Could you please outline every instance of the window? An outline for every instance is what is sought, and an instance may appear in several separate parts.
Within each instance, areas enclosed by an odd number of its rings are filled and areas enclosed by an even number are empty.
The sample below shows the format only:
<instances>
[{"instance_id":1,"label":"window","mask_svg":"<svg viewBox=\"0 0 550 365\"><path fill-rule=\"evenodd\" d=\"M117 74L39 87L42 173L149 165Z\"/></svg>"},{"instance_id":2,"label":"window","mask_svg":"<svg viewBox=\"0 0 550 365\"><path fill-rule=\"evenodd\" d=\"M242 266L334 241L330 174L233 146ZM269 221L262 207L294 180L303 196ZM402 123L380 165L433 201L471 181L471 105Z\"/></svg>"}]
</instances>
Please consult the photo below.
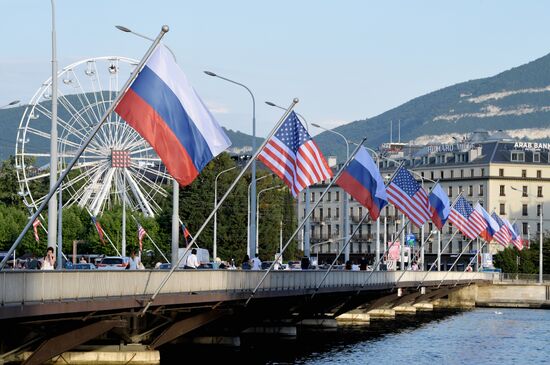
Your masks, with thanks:
<instances>
[{"instance_id":1,"label":"window","mask_svg":"<svg viewBox=\"0 0 550 365\"><path fill-rule=\"evenodd\" d=\"M306 211L304 207L303 212L303 216L301 217L305 217L306 215Z\"/></svg>"},{"instance_id":2,"label":"window","mask_svg":"<svg viewBox=\"0 0 550 365\"><path fill-rule=\"evenodd\" d=\"M541 170L537 170L536 174L537 178L541 178L542 177Z\"/></svg>"},{"instance_id":3,"label":"window","mask_svg":"<svg viewBox=\"0 0 550 365\"><path fill-rule=\"evenodd\" d=\"M448 197L452 197L452 194L453 190L452 186L449 186L448 189Z\"/></svg>"},{"instance_id":4,"label":"window","mask_svg":"<svg viewBox=\"0 0 550 365\"><path fill-rule=\"evenodd\" d=\"M499 196L505 196L505 187L504 185L500 185L500 192Z\"/></svg>"},{"instance_id":5,"label":"window","mask_svg":"<svg viewBox=\"0 0 550 365\"><path fill-rule=\"evenodd\" d=\"M501 168L499 170L499 177L503 177L504 175L504 170L505 169Z\"/></svg>"},{"instance_id":6,"label":"window","mask_svg":"<svg viewBox=\"0 0 550 365\"><path fill-rule=\"evenodd\" d=\"M500 215L504 215L506 214L505 209L505 204L501 203L500 206L499 213Z\"/></svg>"},{"instance_id":7,"label":"window","mask_svg":"<svg viewBox=\"0 0 550 365\"><path fill-rule=\"evenodd\" d=\"M522 216L527 216L528 214L528 206L527 204L523 204L522 207Z\"/></svg>"},{"instance_id":8,"label":"window","mask_svg":"<svg viewBox=\"0 0 550 365\"><path fill-rule=\"evenodd\" d=\"M484 196L484 185L479 185L479 194L477 195L481 196Z\"/></svg>"},{"instance_id":9,"label":"window","mask_svg":"<svg viewBox=\"0 0 550 365\"><path fill-rule=\"evenodd\" d=\"M331 212L331 208L329 208L331 207L327 208L327 216L328 218L332 218Z\"/></svg>"},{"instance_id":10,"label":"window","mask_svg":"<svg viewBox=\"0 0 550 365\"><path fill-rule=\"evenodd\" d=\"M315 202L315 192L311 192L311 201L310 199L311 202Z\"/></svg>"},{"instance_id":11,"label":"window","mask_svg":"<svg viewBox=\"0 0 550 365\"><path fill-rule=\"evenodd\" d=\"M339 218L339 207L336 207L335 216L335 218Z\"/></svg>"},{"instance_id":12,"label":"window","mask_svg":"<svg viewBox=\"0 0 550 365\"><path fill-rule=\"evenodd\" d=\"M537 206L537 216L541 217L540 216L541 212L541 206L539 203Z\"/></svg>"},{"instance_id":13,"label":"window","mask_svg":"<svg viewBox=\"0 0 550 365\"><path fill-rule=\"evenodd\" d=\"M353 214L354 208L352 207L350 207L349 215L352 216L353 216Z\"/></svg>"},{"instance_id":14,"label":"window","mask_svg":"<svg viewBox=\"0 0 550 365\"><path fill-rule=\"evenodd\" d=\"M433 224L432 223L428 223L428 230L430 233L433 229Z\"/></svg>"},{"instance_id":15,"label":"window","mask_svg":"<svg viewBox=\"0 0 550 365\"><path fill-rule=\"evenodd\" d=\"M305 202L306 200L306 196L305 191L302 195L302 202Z\"/></svg>"},{"instance_id":16,"label":"window","mask_svg":"<svg viewBox=\"0 0 550 365\"><path fill-rule=\"evenodd\" d=\"M327 231L328 237L329 239L332 235L332 226L329 224L327 227Z\"/></svg>"},{"instance_id":17,"label":"window","mask_svg":"<svg viewBox=\"0 0 550 365\"><path fill-rule=\"evenodd\" d=\"M470 176L473 177L474 177L474 169L470 169Z\"/></svg>"},{"instance_id":18,"label":"window","mask_svg":"<svg viewBox=\"0 0 550 365\"><path fill-rule=\"evenodd\" d=\"M440 179L443 179L444 177L444 171L440 171Z\"/></svg>"},{"instance_id":19,"label":"window","mask_svg":"<svg viewBox=\"0 0 550 365\"><path fill-rule=\"evenodd\" d=\"M340 234L340 228L339 224L336 224L335 227L335 234L338 235Z\"/></svg>"},{"instance_id":20,"label":"window","mask_svg":"<svg viewBox=\"0 0 550 365\"><path fill-rule=\"evenodd\" d=\"M528 186L522 186L522 197L526 197L528 196L527 187Z\"/></svg>"},{"instance_id":21,"label":"window","mask_svg":"<svg viewBox=\"0 0 550 365\"><path fill-rule=\"evenodd\" d=\"M543 197L543 193L542 191L543 187L542 186L538 186L537 189L537 197Z\"/></svg>"},{"instance_id":22,"label":"window","mask_svg":"<svg viewBox=\"0 0 550 365\"><path fill-rule=\"evenodd\" d=\"M463 178L464 176L464 171L462 168L460 171L460 177Z\"/></svg>"},{"instance_id":23,"label":"window","mask_svg":"<svg viewBox=\"0 0 550 365\"><path fill-rule=\"evenodd\" d=\"M522 231L524 235L528 234L529 228L529 226L527 222L523 222L522 225Z\"/></svg>"},{"instance_id":24,"label":"window","mask_svg":"<svg viewBox=\"0 0 550 365\"><path fill-rule=\"evenodd\" d=\"M540 162L540 152L535 152L533 155L533 162L537 162L536 163Z\"/></svg>"},{"instance_id":25,"label":"window","mask_svg":"<svg viewBox=\"0 0 550 365\"><path fill-rule=\"evenodd\" d=\"M433 181L434 179L434 171L431 171L430 173L430 177Z\"/></svg>"},{"instance_id":26,"label":"window","mask_svg":"<svg viewBox=\"0 0 550 365\"><path fill-rule=\"evenodd\" d=\"M524 168L522 171L521 169L521 174L522 178L526 178L527 176L527 172Z\"/></svg>"},{"instance_id":27,"label":"window","mask_svg":"<svg viewBox=\"0 0 550 365\"><path fill-rule=\"evenodd\" d=\"M363 217L362 208L363 207L359 207L358 210L359 211L358 215L361 219Z\"/></svg>"},{"instance_id":28,"label":"window","mask_svg":"<svg viewBox=\"0 0 550 365\"><path fill-rule=\"evenodd\" d=\"M454 178L454 170L451 170L450 173L450 177L453 178Z\"/></svg>"},{"instance_id":29,"label":"window","mask_svg":"<svg viewBox=\"0 0 550 365\"><path fill-rule=\"evenodd\" d=\"M462 240L459 240L458 243L458 252L462 252L463 247L463 243Z\"/></svg>"},{"instance_id":30,"label":"window","mask_svg":"<svg viewBox=\"0 0 550 365\"><path fill-rule=\"evenodd\" d=\"M327 195L327 201L331 201L331 192L329 191Z\"/></svg>"},{"instance_id":31,"label":"window","mask_svg":"<svg viewBox=\"0 0 550 365\"><path fill-rule=\"evenodd\" d=\"M453 223L449 222L448 227L448 234L452 234L452 224Z\"/></svg>"},{"instance_id":32,"label":"window","mask_svg":"<svg viewBox=\"0 0 550 365\"><path fill-rule=\"evenodd\" d=\"M424 171L421 172L421 177L424 177L425 175Z\"/></svg>"},{"instance_id":33,"label":"window","mask_svg":"<svg viewBox=\"0 0 550 365\"><path fill-rule=\"evenodd\" d=\"M320 212L319 216L321 220L324 220L325 216L324 218L323 212L323 208L319 208L319 212Z\"/></svg>"},{"instance_id":34,"label":"window","mask_svg":"<svg viewBox=\"0 0 550 365\"><path fill-rule=\"evenodd\" d=\"M463 191L462 186L458 186L458 192L459 194Z\"/></svg>"},{"instance_id":35,"label":"window","mask_svg":"<svg viewBox=\"0 0 550 365\"><path fill-rule=\"evenodd\" d=\"M473 185L469 185L468 190L468 194L469 196L473 196Z\"/></svg>"},{"instance_id":36,"label":"window","mask_svg":"<svg viewBox=\"0 0 550 365\"><path fill-rule=\"evenodd\" d=\"M312 212L311 218L312 217L314 220L316 216L316 210L315 208Z\"/></svg>"},{"instance_id":37,"label":"window","mask_svg":"<svg viewBox=\"0 0 550 365\"><path fill-rule=\"evenodd\" d=\"M511 161L514 162L524 162L525 158L525 155L523 151L512 151L511 154Z\"/></svg>"},{"instance_id":38,"label":"window","mask_svg":"<svg viewBox=\"0 0 550 365\"><path fill-rule=\"evenodd\" d=\"M481 176L485 176L485 170L483 167L481 170Z\"/></svg>"},{"instance_id":39,"label":"window","mask_svg":"<svg viewBox=\"0 0 550 365\"><path fill-rule=\"evenodd\" d=\"M339 200L340 194L339 190L338 192L337 190L336 193L335 201L339 201L340 199Z\"/></svg>"}]
</instances>

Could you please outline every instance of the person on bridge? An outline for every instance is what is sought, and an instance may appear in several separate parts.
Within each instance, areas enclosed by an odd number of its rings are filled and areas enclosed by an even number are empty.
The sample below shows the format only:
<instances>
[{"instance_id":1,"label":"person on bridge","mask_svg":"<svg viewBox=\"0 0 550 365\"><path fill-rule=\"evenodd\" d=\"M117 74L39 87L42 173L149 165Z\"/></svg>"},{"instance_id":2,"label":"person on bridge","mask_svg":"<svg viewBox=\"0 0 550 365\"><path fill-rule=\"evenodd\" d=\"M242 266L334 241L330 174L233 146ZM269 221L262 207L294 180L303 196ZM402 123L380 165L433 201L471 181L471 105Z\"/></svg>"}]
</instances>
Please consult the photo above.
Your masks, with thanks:
<instances>
[{"instance_id":1,"label":"person on bridge","mask_svg":"<svg viewBox=\"0 0 550 365\"><path fill-rule=\"evenodd\" d=\"M200 264L197 257L197 251L196 249L192 249L191 254L187 257L185 267L183 268L188 269L199 269L197 268L201 265Z\"/></svg>"},{"instance_id":2,"label":"person on bridge","mask_svg":"<svg viewBox=\"0 0 550 365\"><path fill-rule=\"evenodd\" d=\"M47 250L46 255L44 258L42 266L42 270L54 270L55 266L55 261L56 261L53 247L48 247Z\"/></svg>"},{"instance_id":3,"label":"person on bridge","mask_svg":"<svg viewBox=\"0 0 550 365\"><path fill-rule=\"evenodd\" d=\"M140 262L140 260L138 256L137 257L134 250L133 252L132 250L131 255L129 262L129 269L132 270L137 270L139 266Z\"/></svg>"},{"instance_id":4,"label":"person on bridge","mask_svg":"<svg viewBox=\"0 0 550 365\"><path fill-rule=\"evenodd\" d=\"M261 270L261 266L262 262L260 259L258 254L257 253L252 261L252 270Z\"/></svg>"},{"instance_id":5,"label":"person on bridge","mask_svg":"<svg viewBox=\"0 0 550 365\"><path fill-rule=\"evenodd\" d=\"M242 262L241 267L244 270L250 270L251 268L250 259L248 255L245 255Z\"/></svg>"}]
</instances>

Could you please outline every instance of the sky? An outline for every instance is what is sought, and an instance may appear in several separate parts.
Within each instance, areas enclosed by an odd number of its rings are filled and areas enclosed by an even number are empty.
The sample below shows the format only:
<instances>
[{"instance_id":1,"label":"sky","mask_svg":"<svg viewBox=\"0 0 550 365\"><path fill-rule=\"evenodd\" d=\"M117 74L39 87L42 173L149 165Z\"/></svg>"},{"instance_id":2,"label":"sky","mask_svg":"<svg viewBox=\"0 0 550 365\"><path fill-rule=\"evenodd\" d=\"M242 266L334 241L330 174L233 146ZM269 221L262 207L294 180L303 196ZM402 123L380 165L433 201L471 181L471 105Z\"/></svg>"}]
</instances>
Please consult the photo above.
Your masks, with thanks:
<instances>
[{"instance_id":1,"label":"sky","mask_svg":"<svg viewBox=\"0 0 550 365\"><path fill-rule=\"evenodd\" d=\"M301 100L295 109L311 122L331 128L357 120L375 116L420 95L463 81L490 76L540 57L550 52L550 2L530 0L392 1L311 0L243 1L96 0L92 1L56 0L57 51L60 68L85 58L116 55L140 59L149 45L147 41L114 28L118 24L154 38L164 23L171 26L163 41L176 53L178 62L199 94L224 127L252 133L252 101L246 89L206 75L202 71L208 70L247 85L256 96L257 136L267 136L282 112L264 104L266 99L286 107L295 96ZM51 73L51 6L48 0L1 0L0 25L0 106L18 98L26 103Z\"/></svg>"}]
</instances>

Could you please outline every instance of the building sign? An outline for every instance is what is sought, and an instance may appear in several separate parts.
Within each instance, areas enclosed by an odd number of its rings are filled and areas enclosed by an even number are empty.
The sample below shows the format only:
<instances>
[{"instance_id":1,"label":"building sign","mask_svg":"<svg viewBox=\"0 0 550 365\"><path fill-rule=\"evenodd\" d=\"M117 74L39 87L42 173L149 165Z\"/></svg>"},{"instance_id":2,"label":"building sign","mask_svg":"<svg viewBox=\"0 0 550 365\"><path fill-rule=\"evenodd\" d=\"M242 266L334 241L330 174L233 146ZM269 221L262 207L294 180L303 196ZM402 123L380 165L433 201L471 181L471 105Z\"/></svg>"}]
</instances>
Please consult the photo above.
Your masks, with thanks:
<instances>
[{"instance_id":1,"label":"building sign","mask_svg":"<svg viewBox=\"0 0 550 365\"><path fill-rule=\"evenodd\" d=\"M515 142L514 147L514 149L535 150L546 150L546 151L550 150L550 143L529 142Z\"/></svg>"},{"instance_id":2,"label":"building sign","mask_svg":"<svg viewBox=\"0 0 550 365\"><path fill-rule=\"evenodd\" d=\"M474 144L470 143L459 143L457 144L447 144L437 145L427 146L428 150L428 153L445 152L463 152L468 151L473 148L474 148Z\"/></svg>"}]
</instances>

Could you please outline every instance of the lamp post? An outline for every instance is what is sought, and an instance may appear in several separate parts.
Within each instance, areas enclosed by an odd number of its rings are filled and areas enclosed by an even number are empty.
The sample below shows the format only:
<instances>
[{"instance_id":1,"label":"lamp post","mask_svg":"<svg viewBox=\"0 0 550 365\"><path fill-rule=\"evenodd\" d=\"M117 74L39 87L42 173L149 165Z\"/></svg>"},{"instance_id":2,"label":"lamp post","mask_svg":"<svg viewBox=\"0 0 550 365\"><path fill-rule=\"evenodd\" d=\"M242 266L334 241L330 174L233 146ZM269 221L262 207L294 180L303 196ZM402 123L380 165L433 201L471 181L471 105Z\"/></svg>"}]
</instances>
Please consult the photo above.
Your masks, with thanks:
<instances>
[{"instance_id":1,"label":"lamp post","mask_svg":"<svg viewBox=\"0 0 550 365\"><path fill-rule=\"evenodd\" d=\"M55 187L57 180L57 166L58 162L57 149L58 136L57 125L57 97L58 93L57 80L57 73L58 67L57 63L56 46L55 10L55 1L51 0L52 34L52 56L51 83L52 91L51 120L50 143L50 176L49 187L51 191ZM57 236L57 197L54 193L48 203L48 233L47 246L55 249Z\"/></svg>"},{"instance_id":2,"label":"lamp post","mask_svg":"<svg viewBox=\"0 0 550 365\"><path fill-rule=\"evenodd\" d=\"M247 239L247 254L250 258L251 252L251 242L252 242L250 238L251 236L251 229L250 231L251 223L251 187L253 183L252 180L248 187L247 199L248 205L247 212L248 222L247 226L248 230ZM254 183L263 179L267 177L271 176L271 174L267 174L256 179Z\"/></svg>"},{"instance_id":3,"label":"lamp post","mask_svg":"<svg viewBox=\"0 0 550 365\"><path fill-rule=\"evenodd\" d=\"M349 217L348 198L348 194L344 190L343 195L343 203L344 219L343 223L344 227L343 232L343 236L345 237L349 236ZM346 145L346 161L349 160L349 143L346 137L340 133L329 129L319 125L320 124L312 123L312 126L322 129L326 131L334 134L342 138ZM350 246L352 245L347 245L344 252L345 262L349 261L350 257Z\"/></svg>"},{"instance_id":4,"label":"lamp post","mask_svg":"<svg viewBox=\"0 0 550 365\"><path fill-rule=\"evenodd\" d=\"M179 242L179 183L173 178L173 196L172 217L171 234L172 238L171 247L171 263L175 266L179 258L178 256ZM133 31L126 27L120 25L116 25L115 28L126 33L129 33L152 42L154 42L154 39ZM166 47L172 55L177 64L177 60L175 55L171 48L164 44L164 47ZM125 228L123 232L124 248L125 246ZM123 250L123 255L125 255L125 249ZM125 217L123 221L125 222ZM123 226L125 226L124 222Z\"/></svg>"},{"instance_id":5,"label":"lamp post","mask_svg":"<svg viewBox=\"0 0 550 365\"><path fill-rule=\"evenodd\" d=\"M16 100L9 102L9 103L2 106L0 106L0 109L2 109L9 106L13 106L20 103L20 100Z\"/></svg>"},{"instance_id":6,"label":"lamp post","mask_svg":"<svg viewBox=\"0 0 550 365\"><path fill-rule=\"evenodd\" d=\"M117 25L114 27L121 31L128 33L130 33L144 39L148 40L152 42L154 41L154 39L144 35L136 32L124 26L118 25ZM163 43L163 44L169 51L172 55L174 59L175 61L176 59L176 58L175 54L170 47Z\"/></svg>"},{"instance_id":7,"label":"lamp post","mask_svg":"<svg viewBox=\"0 0 550 365\"><path fill-rule=\"evenodd\" d=\"M331 243L335 241L331 239L328 240L316 243L310 246L312 251L314 247L324 245L322 244ZM319 248L317 251L317 267L319 267Z\"/></svg>"},{"instance_id":8,"label":"lamp post","mask_svg":"<svg viewBox=\"0 0 550 365\"><path fill-rule=\"evenodd\" d=\"M213 255L214 261L217 257L217 211L216 211L213 218L214 219L213 240ZM232 167L222 171L216 175L215 179L214 190L214 206L215 208L218 202L217 195L217 182L219 177L223 174L232 170L236 168L236 166Z\"/></svg>"},{"instance_id":9,"label":"lamp post","mask_svg":"<svg viewBox=\"0 0 550 365\"><path fill-rule=\"evenodd\" d=\"M310 245L310 230L311 228L310 223L310 219L308 216L304 225L303 239L304 251L304 256L309 257L311 248ZM308 212L310 208L310 189L308 185L305 190L305 205L304 207L306 212ZM274 103L269 101L265 101L266 104L270 106L285 110L285 108ZM302 114L296 113L306 124L306 129L309 135L309 124Z\"/></svg>"},{"instance_id":10,"label":"lamp post","mask_svg":"<svg viewBox=\"0 0 550 365\"><path fill-rule=\"evenodd\" d=\"M544 202L542 201L541 200L540 205L539 226L540 224L539 233L539 284L543 285L543 220ZM520 192L524 195L530 197L536 198L534 195L526 193L521 190L514 187L511 187L511 189Z\"/></svg>"},{"instance_id":11,"label":"lamp post","mask_svg":"<svg viewBox=\"0 0 550 365\"><path fill-rule=\"evenodd\" d=\"M250 211L253 216L251 217L250 222L250 238L255 239L257 227L256 226L256 204L257 206L256 197L256 160L253 160L251 167L251 192L252 196L251 207ZM256 147L256 117L255 112L256 108L255 99L254 95L250 89L245 85L236 81L220 76L213 72L209 71L203 71L206 75L219 78L228 82L242 87L247 90L250 95L252 99L252 131L253 135L252 144L252 150L254 154ZM252 242L249 246L250 249L255 251L256 243ZM250 251L250 256L254 256L255 252Z\"/></svg>"},{"instance_id":12,"label":"lamp post","mask_svg":"<svg viewBox=\"0 0 550 365\"><path fill-rule=\"evenodd\" d=\"M259 202L260 196L261 194L270 190L277 189L282 187L281 185L277 185L277 186L270 187L260 190L257 195L257 199L258 203L256 207L257 211L256 212L256 229L257 227L256 234L256 248L255 253L259 253L259 245L258 241L259 237Z\"/></svg>"}]
</instances>

